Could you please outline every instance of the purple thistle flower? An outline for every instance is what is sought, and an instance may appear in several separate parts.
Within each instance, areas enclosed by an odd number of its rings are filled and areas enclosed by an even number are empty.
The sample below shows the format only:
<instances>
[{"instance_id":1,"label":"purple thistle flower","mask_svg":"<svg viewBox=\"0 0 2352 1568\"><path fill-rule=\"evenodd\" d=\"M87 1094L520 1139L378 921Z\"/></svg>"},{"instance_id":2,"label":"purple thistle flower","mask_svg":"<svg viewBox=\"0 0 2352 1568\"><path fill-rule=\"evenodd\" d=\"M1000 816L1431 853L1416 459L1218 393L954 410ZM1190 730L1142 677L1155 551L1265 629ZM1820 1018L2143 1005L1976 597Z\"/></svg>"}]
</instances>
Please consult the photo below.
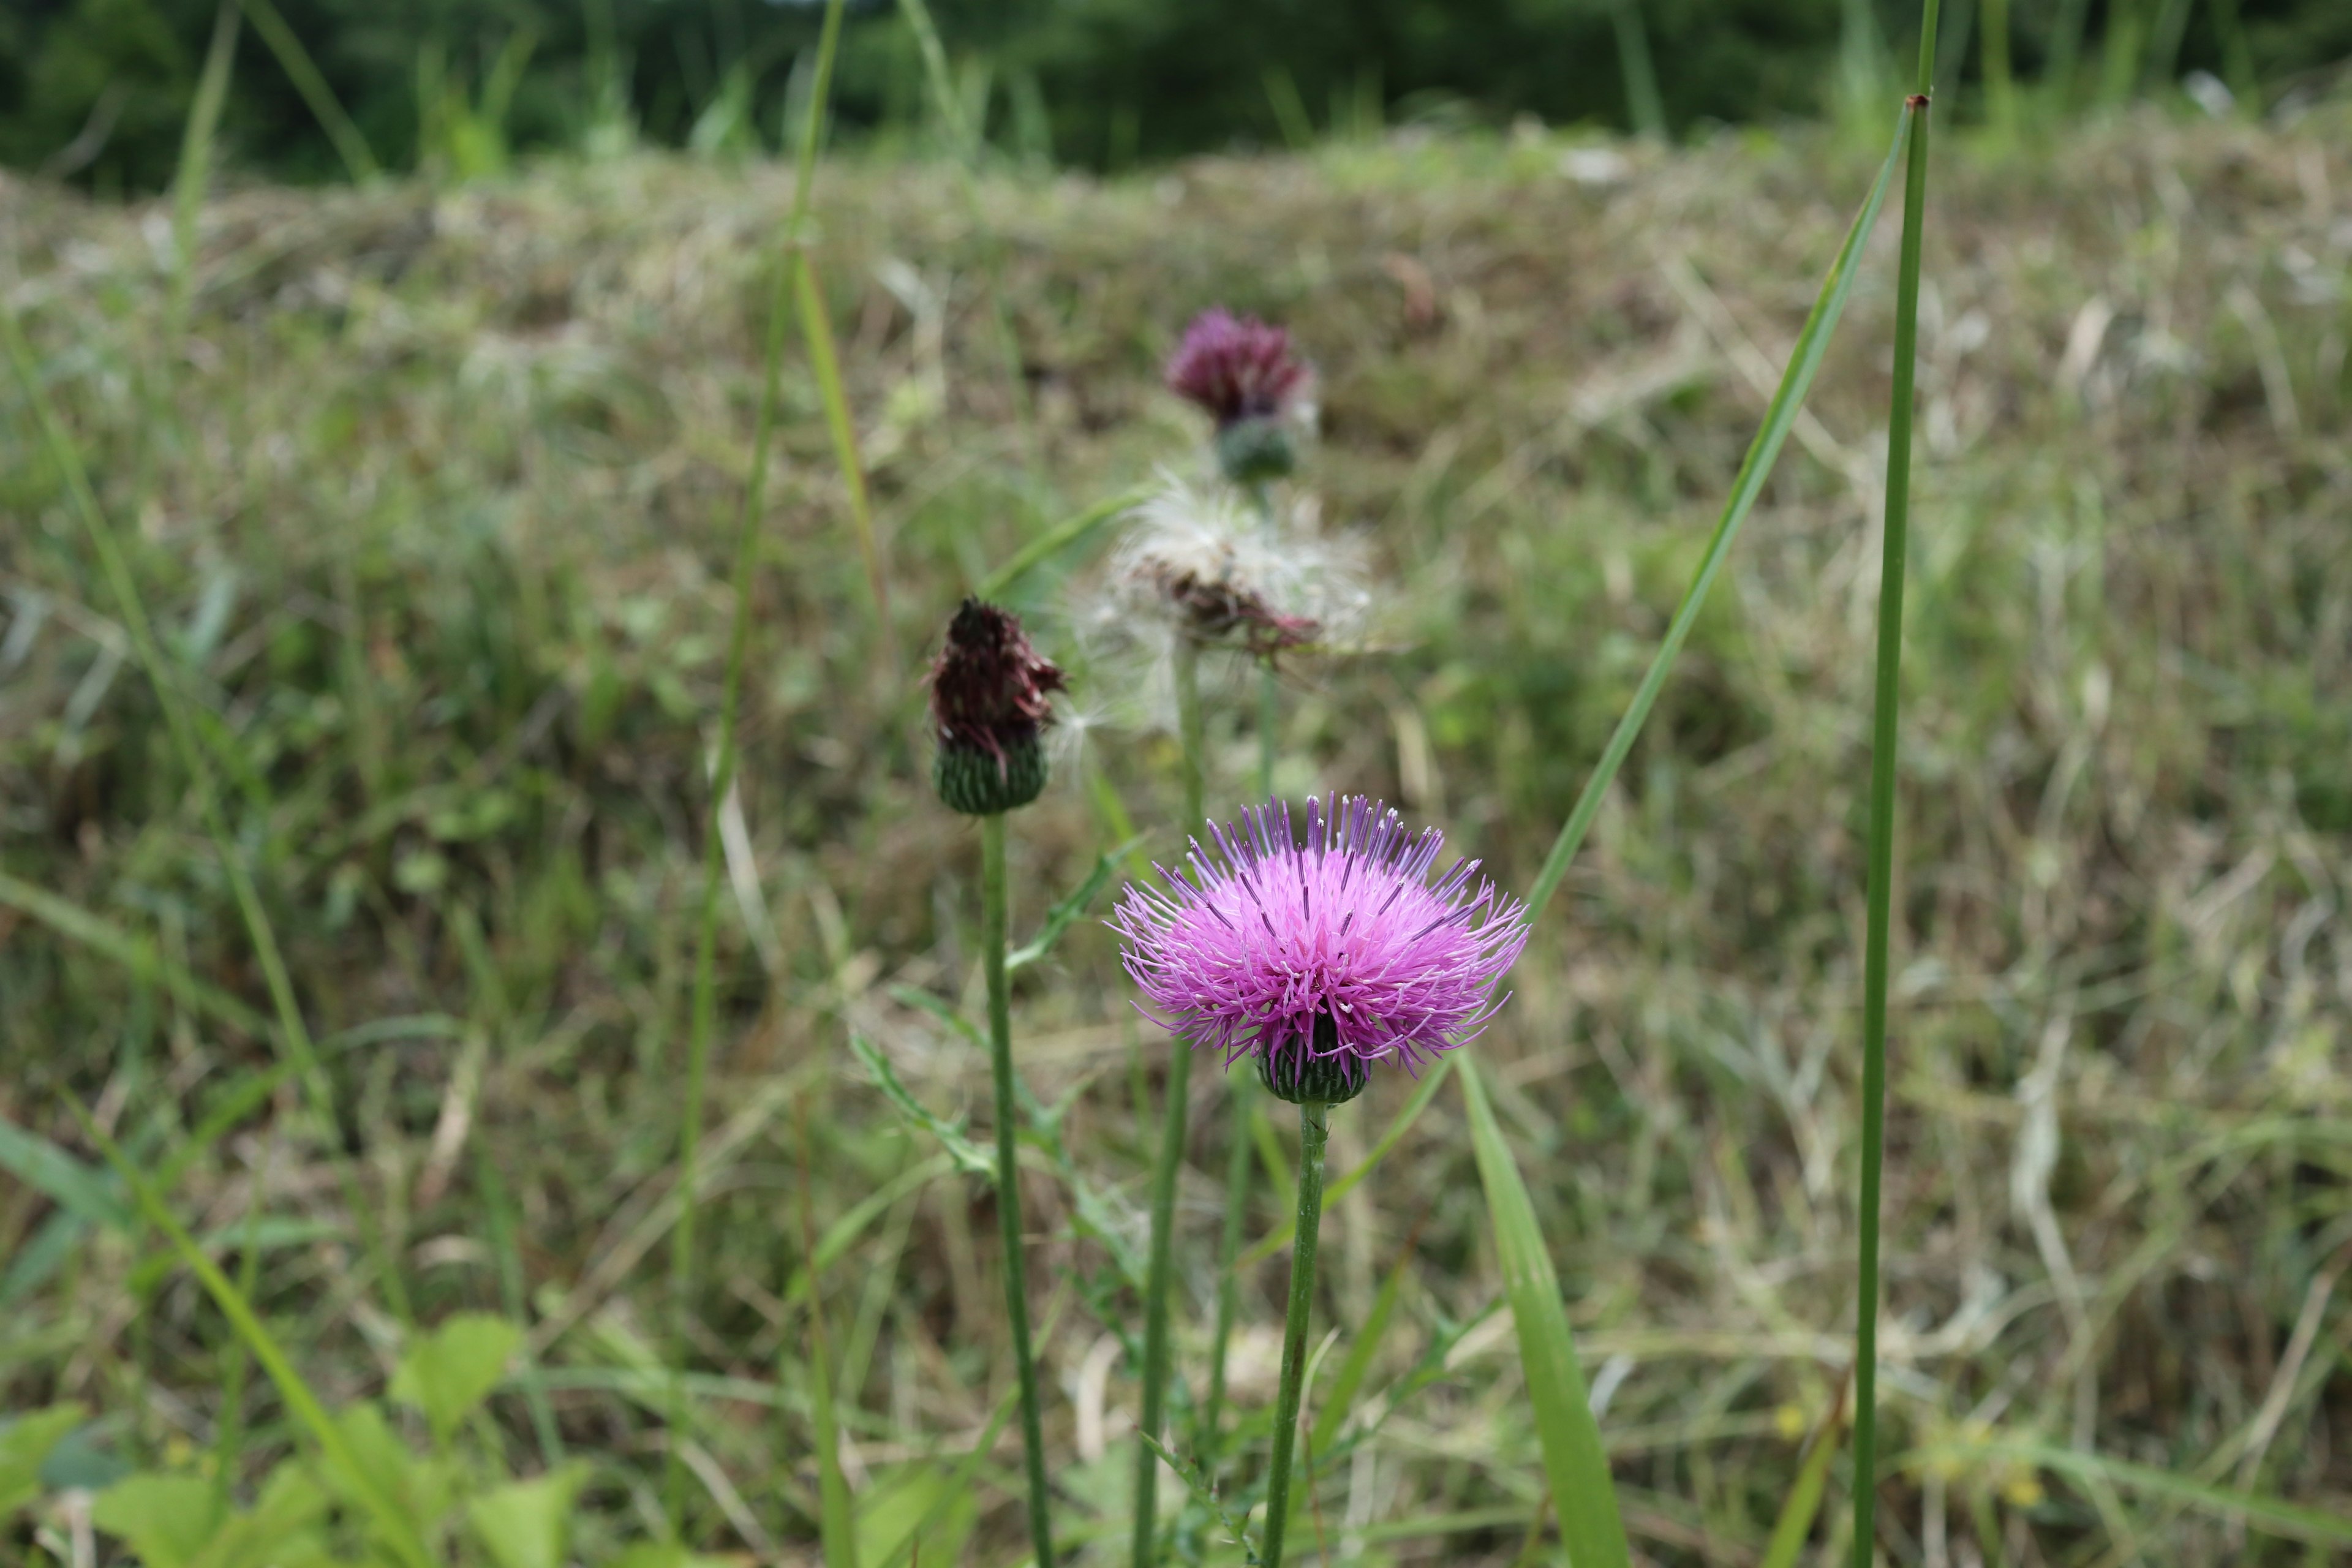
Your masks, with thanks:
<instances>
[{"instance_id":1,"label":"purple thistle flower","mask_svg":"<svg viewBox=\"0 0 2352 1568\"><path fill-rule=\"evenodd\" d=\"M1242 421L1275 419L1284 413L1310 372L1305 363L1292 354L1287 331L1253 317L1236 317L1221 306L1196 316L1166 369L1167 386L1211 414L1220 430Z\"/></svg>"},{"instance_id":2,"label":"purple thistle flower","mask_svg":"<svg viewBox=\"0 0 2352 1568\"><path fill-rule=\"evenodd\" d=\"M1396 1061L1409 1071L1474 1037L1507 998L1492 996L1492 985L1517 958L1527 938L1525 906L1475 876L1478 861L1462 860L1433 885L1428 879L1444 842L1435 827L1410 836L1397 812L1360 796L1309 802L1304 843L1297 842L1286 804L1246 809L1241 826L1212 825L1213 851L1194 843L1185 869L1161 869L1168 891L1129 885L1109 923L1122 935L1122 960L1163 1026L1234 1061L1252 1056L1266 1086L1284 1100L1342 1101L1362 1091L1374 1061Z\"/></svg>"}]
</instances>

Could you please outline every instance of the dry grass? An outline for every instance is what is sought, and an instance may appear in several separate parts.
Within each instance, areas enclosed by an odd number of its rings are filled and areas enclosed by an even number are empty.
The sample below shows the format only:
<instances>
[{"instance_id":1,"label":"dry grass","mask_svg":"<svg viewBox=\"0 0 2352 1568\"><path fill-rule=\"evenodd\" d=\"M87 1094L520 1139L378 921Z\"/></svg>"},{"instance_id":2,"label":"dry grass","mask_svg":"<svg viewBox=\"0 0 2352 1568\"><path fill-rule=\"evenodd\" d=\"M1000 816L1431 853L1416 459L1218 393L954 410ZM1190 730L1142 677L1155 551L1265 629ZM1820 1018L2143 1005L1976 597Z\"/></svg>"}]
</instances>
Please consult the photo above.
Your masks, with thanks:
<instances>
[{"instance_id":1,"label":"dry grass","mask_svg":"<svg viewBox=\"0 0 2352 1568\"><path fill-rule=\"evenodd\" d=\"M2352 192L2340 106L2286 131L2130 119L2062 150L1952 143L1928 230L1890 1167L1886 1548L1892 1561L2011 1563L2321 1562L2317 1549L2187 1510L2122 1469L2065 1474L2000 1458L2001 1438L2094 1453L2340 1511L2352 1507L2352 451L2345 361ZM480 1162L494 1163L521 1212L519 1262L562 1431L605 1515L646 1504L658 1463L660 1276L730 510L747 464L767 241L789 176L671 160L553 168L453 193L245 191L206 213L192 333L174 358L164 341L169 219L0 188L1 278L221 724L215 735L315 1026L322 1037L393 1015L447 1020L335 1058L348 1144L382 1206L420 1316L499 1305ZM1196 431L1153 382L1158 355L1199 306L1224 300L1288 320L1321 364L1325 437L1310 477L1329 518L1361 529L1383 577L1389 651L1293 670L1282 781L1400 799L1523 885L1613 719L1701 543L1870 157L1812 136L1675 153L1534 140L1333 147L1307 160L1212 162L1114 185L992 180L972 233L945 170L835 165L820 182L821 259L875 473L898 662L910 668L962 585L1058 515L1162 463L1187 464ZM1891 225L1812 405L1498 1025L1478 1046L1517 1142L1601 1387L1638 1545L1658 1562L1752 1562L1798 1455L1790 1436L1838 1386L1849 1332L1861 826ZM747 709L697 1369L710 1542L813 1558L814 1471L789 1290L805 1136L820 1228L935 1148L909 1134L848 1061L845 1031L870 1033L931 1106L984 1102L984 1059L894 990L968 998L976 843L929 799L907 693L890 687L813 384L789 376ZM65 899L257 1007L259 987L149 698L99 593L19 397L0 394L0 830L9 886ZM871 1489L934 1447L967 1445L1007 1385L986 1199L950 1175L924 1180L824 1278L834 1342L844 1349L855 1475ZM0 1112L79 1148L60 1094L85 1096L150 1159L181 1141L218 1087L271 1059L267 1035L0 905ZM1517 1553L1540 1480L1506 1325L1475 1328L1417 1395L1318 1489L1334 1552L1398 1560ZM209 1440L223 1324L110 1234L5 1311L0 1382L9 1405L74 1396L104 1413L107 1441L134 1458ZM379 1387L398 1328L299 1121L247 1121L182 1181L199 1229L236 1224L258 1172L287 1231L263 1268L264 1302L306 1366L337 1397ZM1496 1295L1459 1103L1451 1088L1327 1227L1328 1312L1360 1321L1416 1226L1412 1283L1374 1387ZM1104 933L1083 923L1016 998L1021 1054L1080 1168L1139 1237L1156 1034L1141 1026ZM1084 1294L1049 1283L1108 1277L1060 1181L1041 1171L1031 1200L1066 1530L1101 1559L1118 1551L1131 1395ZM1015 833L1017 928L1110 840L1085 794L1057 787ZM1198 1380L1224 1114L1213 1074L1181 1200L1192 1279L1179 1365ZM1173 800L1164 737L1095 728L1083 752L1148 831ZM1239 1396L1263 1421L1280 1263L1248 1279ZM1032 576L1018 595L1057 652L1087 586L1083 557ZM1011 1447L987 1474L971 1562L1004 1561L1017 1538ZM0 1255L29 1256L57 1211L0 1184ZM1237 673L1211 798L1239 799L1252 745ZM1025 397L1005 384L984 289L999 256ZM1339 1122L1345 1169L1409 1087L1381 1087ZM535 1468L522 1403L502 1397L499 1430Z\"/></svg>"}]
</instances>

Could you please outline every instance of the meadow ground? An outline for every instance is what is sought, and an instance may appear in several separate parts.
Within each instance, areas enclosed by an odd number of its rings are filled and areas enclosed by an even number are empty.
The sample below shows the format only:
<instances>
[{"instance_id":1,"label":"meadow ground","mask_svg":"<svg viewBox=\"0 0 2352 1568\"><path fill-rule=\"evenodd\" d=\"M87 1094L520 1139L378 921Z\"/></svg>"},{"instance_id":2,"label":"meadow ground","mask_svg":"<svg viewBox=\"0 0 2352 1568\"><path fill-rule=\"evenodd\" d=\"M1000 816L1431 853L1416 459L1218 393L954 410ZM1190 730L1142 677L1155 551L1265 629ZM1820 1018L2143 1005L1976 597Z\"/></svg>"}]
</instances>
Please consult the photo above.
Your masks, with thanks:
<instances>
[{"instance_id":1,"label":"meadow ground","mask_svg":"<svg viewBox=\"0 0 2352 1568\"><path fill-rule=\"evenodd\" d=\"M644 155L440 189L238 190L204 212L185 305L175 303L167 209L0 185L0 272L168 645L193 671L236 828L325 1047L337 1124L323 1127L293 1083L202 1142L206 1115L278 1059L266 992L163 726L16 384L0 390L0 1406L79 1401L92 1447L142 1466L192 1466L216 1442L234 1336L202 1291L123 1213L67 1104L78 1095L149 1166L183 1154L169 1197L227 1261L331 1407L380 1393L411 1325L465 1307L527 1321L527 1355L467 1437L478 1464L529 1474L562 1452L590 1463L578 1540L595 1559L656 1508L667 1441L666 1282L695 916L732 521L747 468L783 171ZM934 1010L975 1012L975 835L930 796L916 675L965 586L1057 521L1156 470L1198 467L1200 429L1158 385L1159 362L1192 311L1215 301L1286 321L1320 368L1321 437L1303 485L1381 585L1365 646L1286 667L1279 789L1372 792L1523 889L1686 580L1876 152L1822 133L1732 134L1679 152L1531 134L1340 144L1103 183L996 171L968 188L953 169L834 161L819 176L817 255L871 471L889 598L879 626L813 383L795 347L763 530L690 1314L695 1538L765 1561L814 1561L808 1239L840 1237L815 1275L869 1563L929 1521L920 1560L1004 1564L1021 1551L1017 1442L1006 1433L969 1500L928 1514L1010 1378L992 1205L851 1055L870 1038L913 1094L989 1125L985 1056ZM2339 103L2273 130L2146 114L2063 143L1946 139L1936 155L1922 366L1904 752L1885 1339L1886 1560L1907 1564L2319 1563L2284 1509L2231 1512L2208 1489L2352 1510L2352 115ZM1527 1173L1571 1306L1638 1549L1657 1563L1753 1562L1846 1371L1852 1317L1866 710L1892 310L1892 213L1792 444L1559 900L1512 977L1517 994L1475 1047ZM1320 1334L1402 1295L1364 1388L1382 1416L1327 1466L1302 1548L1354 1562L1507 1560L1538 1545L1546 1514L1457 1085L1326 1220ZM1052 1447L1069 1544L1088 1562L1124 1560L1133 1303L1108 1260L1140 1230L1167 1045L1131 1008L1111 937L1089 918L1017 980L1016 1032L1079 1184L1043 1152L1027 1189ZM1126 835L1167 859L1175 749L1153 721L1151 676L1091 633L1105 539L1057 554L1008 593L1074 685L1057 780L1014 821L1015 937ZM1205 1072L1181 1192L1179 1366L1198 1394L1232 1123ZM1244 1274L1236 1394L1261 1451L1286 1262ZM1212 665L1212 808L1236 807L1253 774L1248 673ZM1335 1118L1333 1169L1360 1158L1412 1089L1401 1077ZM288 1411L253 1379L248 1474L298 1444ZM72 1498L51 1495L0 1542L71 1544ZM1279 1121L1252 1127L1270 1173L1291 1156ZM1253 1237L1287 1208L1270 1173Z\"/></svg>"}]
</instances>

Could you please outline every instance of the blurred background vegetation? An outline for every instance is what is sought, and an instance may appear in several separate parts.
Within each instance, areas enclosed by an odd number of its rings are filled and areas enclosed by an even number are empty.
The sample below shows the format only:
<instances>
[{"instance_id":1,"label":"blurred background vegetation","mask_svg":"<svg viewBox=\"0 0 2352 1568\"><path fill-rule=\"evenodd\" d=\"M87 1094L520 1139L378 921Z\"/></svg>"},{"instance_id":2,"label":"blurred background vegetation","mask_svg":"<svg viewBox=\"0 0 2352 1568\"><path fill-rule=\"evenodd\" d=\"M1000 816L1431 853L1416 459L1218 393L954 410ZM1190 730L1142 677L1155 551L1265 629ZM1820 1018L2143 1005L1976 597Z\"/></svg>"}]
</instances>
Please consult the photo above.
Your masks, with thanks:
<instances>
[{"instance_id":1,"label":"blurred background vegetation","mask_svg":"<svg viewBox=\"0 0 2352 1568\"><path fill-rule=\"evenodd\" d=\"M936 0L929 9L974 119L998 146L1026 158L1097 169L1414 120L1502 123L1520 115L1633 129L1644 119L1621 61L1621 26L1637 21L1658 71L1662 118L1674 131L1828 111L1879 60L1908 49L1916 9L1898 0ZM344 166L286 70L270 67L270 17L299 39L379 161L396 169L431 163L458 126L493 131L497 150L594 149L637 138L667 146L777 146L798 63L809 58L819 7L789 0L262 0L244 33L219 134L229 161L287 181L335 177ZM16 0L0 10L0 163L69 178L100 193L152 191L169 180L215 17L216 0ZM2313 91L2352 48L2352 8L2336 0L2021 0L2006 8L2017 78L2086 103L2126 98L2203 72L2242 99ZM891 0L856 6L836 99L844 129L886 139L920 134L929 116L918 31ZM1945 52L1964 84L1983 68L1969 41L1983 0L1958 0L1947 8Z\"/></svg>"}]
</instances>

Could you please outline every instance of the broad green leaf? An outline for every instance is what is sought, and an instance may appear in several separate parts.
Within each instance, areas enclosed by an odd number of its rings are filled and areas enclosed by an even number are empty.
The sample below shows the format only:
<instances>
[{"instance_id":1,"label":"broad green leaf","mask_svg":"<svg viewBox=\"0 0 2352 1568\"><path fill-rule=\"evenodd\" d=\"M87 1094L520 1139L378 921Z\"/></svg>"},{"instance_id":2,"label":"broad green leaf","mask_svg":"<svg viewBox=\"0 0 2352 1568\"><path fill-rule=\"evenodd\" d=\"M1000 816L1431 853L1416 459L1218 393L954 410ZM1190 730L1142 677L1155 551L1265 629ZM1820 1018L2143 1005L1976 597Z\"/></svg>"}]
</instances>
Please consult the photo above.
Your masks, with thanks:
<instances>
[{"instance_id":1,"label":"broad green leaf","mask_svg":"<svg viewBox=\"0 0 2352 1568\"><path fill-rule=\"evenodd\" d=\"M524 1338L521 1329L503 1319L488 1313L458 1313L407 1347L387 1390L392 1398L423 1411L438 1444L446 1444L498 1384Z\"/></svg>"},{"instance_id":2,"label":"broad green leaf","mask_svg":"<svg viewBox=\"0 0 2352 1568\"><path fill-rule=\"evenodd\" d=\"M856 1531L859 1562L876 1563L890 1561L904 1548L917 1546L924 1561L950 1564L961 1562L963 1546L977 1518L977 1498L970 1487L958 1485L944 1466L915 1465L903 1468L875 1486L856 1509Z\"/></svg>"},{"instance_id":3,"label":"broad green leaf","mask_svg":"<svg viewBox=\"0 0 2352 1568\"><path fill-rule=\"evenodd\" d=\"M573 1501L587 1475L584 1466L572 1464L533 1479L503 1485L473 1499L467 1505L467 1521L477 1539L499 1568L562 1568L567 1553Z\"/></svg>"},{"instance_id":4,"label":"broad green leaf","mask_svg":"<svg viewBox=\"0 0 2352 1568\"><path fill-rule=\"evenodd\" d=\"M330 1500L321 1486L299 1466L291 1462L281 1464L269 1477L253 1510L235 1513L223 1522L211 1543L196 1559L191 1568L303 1568L330 1560L326 1547L312 1528L323 1524Z\"/></svg>"},{"instance_id":5,"label":"broad green leaf","mask_svg":"<svg viewBox=\"0 0 2352 1568\"><path fill-rule=\"evenodd\" d=\"M216 1535L222 1514L221 1496L210 1481L193 1475L142 1473L130 1477L99 1496L91 1518L99 1529L127 1540L145 1568L186 1568Z\"/></svg>"},{"instance_id":6,"label":"broad green leaf","mask_svg":"<svg viewBox=\"0 0 2352 1568\"><path fill-rule=\"evenodd\" d=\"M41 1468L58 1444L86 1417L80 1407L70 1405L57 1405L15 1417L0 1427L0 1521L39 1494Z\"/></svg>"},{"instance_id":7,"label":"broad green leaf","mask_svg":"<svg viewBox=\"0 0 2352 1568\"><path fill-rule=\"evenodd\" d=\"M341 1443L352 1458L354 1474L364 1477L368 1493L360 1493L348 1477L330 1476L338 1492L364 1506L367 1494L380 1497L391 1505L390 1515L378 1513L379 1524L394 1516L419 1532L443 1518L451 1507L455 1478L447 1467L415 1454L393 1429L381 1406L370 1401L348 1406L332 1423Z\"/></svg>"},{"instance_id":8,"label":"broad green leaf","mask_svg":"<svg viewBox=\"0 0 2352 1568\"><path fill-rule=\"evenodd\" d=\"M1459 1063L1475 1158L1487 1203L1547 1472L1570 1568L1629 1568L1630 1555L1616 1500L1611 1468L1590 1403L1558 1282L1526 1187L1489 1104L1475 1064L1465 1058Z\"/></svg>"}]
</instances>

